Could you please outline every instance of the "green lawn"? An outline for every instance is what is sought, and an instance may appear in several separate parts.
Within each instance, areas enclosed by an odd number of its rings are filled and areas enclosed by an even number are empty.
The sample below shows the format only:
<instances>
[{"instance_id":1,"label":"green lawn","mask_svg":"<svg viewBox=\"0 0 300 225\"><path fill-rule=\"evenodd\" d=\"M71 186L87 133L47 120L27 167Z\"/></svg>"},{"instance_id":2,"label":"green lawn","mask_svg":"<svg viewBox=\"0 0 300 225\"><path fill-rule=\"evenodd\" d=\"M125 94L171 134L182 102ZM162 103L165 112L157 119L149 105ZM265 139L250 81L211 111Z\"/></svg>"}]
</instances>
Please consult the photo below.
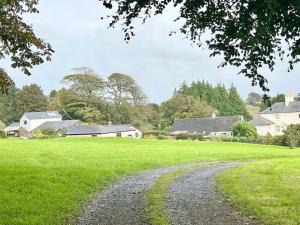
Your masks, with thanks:
<instances>
[{"instance_id":1,"label":"green lawn","mask_svg":"<svg viewBox=\"0 0 300 225\"><path fill-rule=\"evenodd\" d=\"M231 199L241 208L250 214L254 214L256 216L266 225L300 225L300 158L296 159L280 159L256 162L239 168L224 172L218 176L218 181L220 190L230 196Z\"/></svg>"},{"instance_id":2,"label":"green lawn","mask_svg":"<svg viewBox=\"0 0 300 225\"><path fill-rule=\"evenodd\" d=\"M59 139L37 140L0 139L0 225L58 225L72 223L74 216L87 202L94 193L101 190L121 176L132 173L153 168L195 161L266 159L284 159L295 160L300 158L300 149L292 150L282 147L232 143L196 142L184 141L167 141L120 139L83 138L63 138Z\"/></svg>"}]
</instances>

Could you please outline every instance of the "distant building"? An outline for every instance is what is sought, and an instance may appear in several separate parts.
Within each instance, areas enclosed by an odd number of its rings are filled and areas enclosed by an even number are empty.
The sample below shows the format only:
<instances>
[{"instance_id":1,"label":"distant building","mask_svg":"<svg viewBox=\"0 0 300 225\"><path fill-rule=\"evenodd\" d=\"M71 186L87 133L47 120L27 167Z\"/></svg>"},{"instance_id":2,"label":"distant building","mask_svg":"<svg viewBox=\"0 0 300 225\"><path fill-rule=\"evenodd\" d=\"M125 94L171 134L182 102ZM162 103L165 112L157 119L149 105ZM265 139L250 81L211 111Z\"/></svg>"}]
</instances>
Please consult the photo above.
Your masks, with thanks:
<instances>
[{"instance_id":1,"label":"distant building","mask_svg":"<svg viewBox=\"0 0 300 225\"><path fill-rule=\"evenodd\" d=\"M5 131L8 136L28 136L30 132L38 130L52 130L56 132L60 131L61 130L66 130L72 127L72 126L79 125L80 121L76 120L62 120L62 117L58 112L54 111L50 111L46 112L28 112L24 113L20 120L20 122L14 123L5 128Z\"/></svg>"},{"instance_id":2,"label":"distant building","mask_svg":"<svg viewBox=\"0 0 300 225\"><path fill-rule=\"evenodd\" d=\"M174 122L172 129L172 134L175 135L182 133L186 133L201 134L205 136L214 135L228 135L232 136L232 128L235 123L239 121L243 121L243 116L236 116L216 117L214 113L213 116L208 118L202 118L180 119L176 119Z\"/></svg>"},{"instance_id":3,"label":"distant building","mask_svg":"<svg viewBox=\"0 0 300 225\"><path fill-rule=\"evenodd\" d=\"M260 113L258 117L252 120L251 123L256 127L258 134L264 136L269 134L272 135L282 135L284 130L286 130L289 125L294 124L300 124L300 101L295 101L295 96L291 93L285 93L285 102L279 102L275 103L270 107Z\"/></svg>"},{"instance_id":4,"label":"distant building","mask_svg":"<svg viewBox=\"0 0 300 225\"><path fill-rule=\"evenodd\" d=\"M92 137L90 136L97 137L123 137L140 138L143 136L142 132L133 126L131 125L94 125L92 126L75 126L69 129L66 134L68 136L87 136Z\"/></svg>"},{"instance_id":5,"label":"distant building","mask_svg":"<svg viewBox=\"0 0 300 225\"><path fill-rule=\"evenodd\" d=\"M32 131L39 126L46 122L51 121L62 121L62 117L58 112L54 111L51 111L47 112L28 112L24 113L20 120L20 126L30 132Z\"/></svg>"},{"instance_id":6,"label":"distant building","mask_svg":"<svg viewBox=\"0 0 300 225\"><path fill-rule=\"evenodd\" d=\"M19 122L16 122L9 125L9 126L4 129L4 131L7 135L8 136L18 136L19 134L20 124Z\"/></svg>"},{"instance_id":7,"label":"distant building","mask_svg":"<svg viewBox=\"0 0 300 225\"><path fill-rule=\"evenodd\" d=\"M34 129L33 131L40 130L51 130L55 132L63 131L64 130L66 131L72 127L77 126L79 125L80 121L78 120L63 120L61 121L49 121L45 122L39 126Z\"/></svg>"}]
</instances>

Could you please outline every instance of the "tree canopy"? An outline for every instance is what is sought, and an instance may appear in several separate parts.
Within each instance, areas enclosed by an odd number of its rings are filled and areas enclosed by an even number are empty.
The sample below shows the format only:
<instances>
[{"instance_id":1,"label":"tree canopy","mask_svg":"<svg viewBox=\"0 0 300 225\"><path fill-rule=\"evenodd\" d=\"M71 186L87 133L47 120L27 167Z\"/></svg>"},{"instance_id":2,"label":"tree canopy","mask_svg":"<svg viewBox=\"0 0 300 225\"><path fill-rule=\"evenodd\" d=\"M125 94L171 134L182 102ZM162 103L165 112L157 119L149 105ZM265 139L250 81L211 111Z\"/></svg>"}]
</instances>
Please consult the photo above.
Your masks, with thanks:
<instances>
[{"instance_id":1,"label":"tree canopy","mask_svg":"<svg viewBox=\"0 0 300 225\"><path fill-rule=\"evenodd\" d=\"M102 78L92 70L88 68L78 68L76 69L72 69L76 72L75 73L68 75L64 76L62 83L69 85L71 90L80 96L81 99L83 104L87 107L91 104L96 101L100 101L100 98L104 89L104 82Z\"/></svg>"},{"instance_id":2,"label":"tree canopy","mask_svg":"<svg viewBox=\"0 0 300 225\"><path fill-rule=\"evenodd\" d=\"M236 88L232 85L228 91L225 86L221 84L216 85L215 87L207 82L203 81L194 81L189 87L185 82L181 85L178 91L176 91L175 95L186 95L193 96L199 98L203 101L207 102L209 105L218 110L218 115L222 116L243 115L246 120L252 119L246 108L245 104L239 95Z\"/></svg>"},{"instance_id":3,"label":"tree canopy","mask_svg":"<svg viewBox=\"0 0 300 225\"><path fill-rule=\"evenodd\" d=\"M259 85L263 91L268 91L267 81L264 75L261 71L261 67L266 66L272 71L273 70L277 59L287 58L289 71L293 69L295 63L299 62L300 48L300 1L296 0L185 0L100 0L106 8L113 9L114 13L110 16L110 27L114 27L118 23L122 24L125 35L125 40L128 41L134 34L134 24L135 20L142 20L143 23L153 15L163 14L168 6L171 5L179 9L179 14L175 20L181 24L180 32L194 43L200 46L205 42L211 51L211 56L222 55L225 60L219 65L222 67L228 65L236 66L240 68L240 73L251 79L253 85ZM204 36L204 34L209 31L211 35Z\"/></svg>"},{"instance_id":4,"label":"tree canopy","mask_svg":"<svg viewBox=\"0 0 300 225\"><path fill-rule=\"evenodd\" d=\"M16 119L16 110L17 94L18 90L13 84L8 90L6 94L0 92L0 117L3 122L8 125Z\"/></svg>"},{"instance_id":5,"label":"tree canopy","mask_svg":"<svg viewBox=\"0 0 300 225\"><path fill-rule=\"evenodd\" d=\"M212 107L206 102L191 96L179 95L180 96L175 96L170 99L167 101L162 103L161 109L162 113L162 117L164 121L164 126L167 127L172 125L175 119L191 118L200 117L207 117L212 115L215 110L213 107Z\"/></svg>"},{"instance_id":6,"label":"tree canopy","mask_svg":"<svg viewBox=\"0 0 300 225\"><path fill-rule=\"evenodd\" d=\"M34 66L42 63L46 60L50 60L53 52L51 45L35 35L31 26L23 21L22 15L30 13L38 13L36 6L38 4L38 0L20 0L16 1L8 0L0 1L0 60L8 56L12 63L12 68L20 68L24 74L31 75L30 69ZM13 82L4 70L0 68L0 91L7 92L9 87L13 84Z\"/></svg>"},{"instance_id":7,"label":"tree canopy","mask_svg":"<svg viewBox=\"0 0 300 225\"><path fill-rule=\"evenodd\" d=\"M48 98L45 96L41 87L35 84L30 84L32 85L27 85L22 88L18 93L17 95L16 112L18 117L20 118L23 114L25 112L37 112L46 111L48 106Z\"/></svg>"}]
</instances>

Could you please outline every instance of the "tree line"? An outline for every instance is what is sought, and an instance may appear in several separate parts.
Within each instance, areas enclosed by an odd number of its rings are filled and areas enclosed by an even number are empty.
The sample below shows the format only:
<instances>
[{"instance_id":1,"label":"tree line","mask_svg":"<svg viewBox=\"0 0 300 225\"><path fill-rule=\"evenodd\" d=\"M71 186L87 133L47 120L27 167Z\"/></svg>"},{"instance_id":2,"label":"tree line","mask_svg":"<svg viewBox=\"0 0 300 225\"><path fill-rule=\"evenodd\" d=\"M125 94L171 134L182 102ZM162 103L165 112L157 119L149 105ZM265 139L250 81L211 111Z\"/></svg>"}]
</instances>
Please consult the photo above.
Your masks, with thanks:
<instances>
[{"instance_id":1,"label":"tree line","mask_svg":"<svg viewBox=\"0 0 300 225\"><path fill-rule=\"evenodd\" d=\"M186 82L182 83L179 89L174 91L174 95L185 95L192 96L206 102L218 112L216 113L220 116L243 115L246 120L250 120L251 117L246 108L245 103L239 95L237 90L235 86L231 85L232 86L228 89L222 84L218 84L214 86L204 81L196 81L192 82L190 86L185 83Z\"/></svg>"},{"instance_id":2,"label":"tree line","mask_svg":"<svg viewBox=\"0 0 300 225\"><path fill-rule=\"evenodd\" d=\"M184 83L175 91L173 96L160 104L150 103L142 88L137 83L130 75L115 73L111 74L106 80L94 71L88 68L73 69L73 73L64 76L62 80L63 88L51 91L48 97L45 95L41 87L36 84L26 85L21 90L14 86L10 87L7 94L0 94L0 119L6 124L19 120L24 112L41 111L52 110L57 111L63 115L63 119L77 119L87 124L133 124L144 131L165 130L169 130L175 118L209 117L214 113L220 116L242 115L247 119L251 118L246 109L245 104L239 95L237 89L232 85L228 90L224 85L220 84L214 86L204 81L193 82L190 86Z\"/></svg>"}]
</instances>

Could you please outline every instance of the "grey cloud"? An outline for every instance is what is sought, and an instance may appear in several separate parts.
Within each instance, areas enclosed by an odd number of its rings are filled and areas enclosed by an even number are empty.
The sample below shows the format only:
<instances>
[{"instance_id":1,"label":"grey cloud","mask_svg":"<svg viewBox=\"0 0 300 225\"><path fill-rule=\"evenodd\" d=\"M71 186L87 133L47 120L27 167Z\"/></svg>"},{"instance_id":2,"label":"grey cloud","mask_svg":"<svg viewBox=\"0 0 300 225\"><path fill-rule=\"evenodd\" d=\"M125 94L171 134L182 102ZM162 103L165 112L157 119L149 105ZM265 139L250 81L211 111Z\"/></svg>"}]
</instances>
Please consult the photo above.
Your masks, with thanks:
<instances>
[{"instance_id":1,"label":"grey cloud","mask_svg":"<svg viewBox=\"0 0 300 225\"><path fill-rule=\"evenodd\" d=\"M225 83L229 87L232 82L237 87L244 98L251 91L261 91L257 88L252 88L248 79L237 75L238 68L229 67L218 69L217 67L222 58L210 58L208 49L200 49L195 46L191 46L189 41L179 34L171 37L167 36L171 30L179 27L171 21L175 18L176 11L170 9L164 16L155 17L142 26L136 25L136 36L127 45L123 40L123 34L120 28L112 29L107 29L108 21L99 19L108 13L97 0L90 1L70 0L61 1L55 0L50 1L42 0L40 4L40 14L25 19L32 23L36 32L52 44L56 51L51 62L46 63L35 68L31 77L26 77L18 71L10 68L8 60L4 62L4 67L12 76L19 87L32 82L39 83L48 94L52 89L61 87L60 82L64 74L69 73L71 68L84 66L91 67L105 78L113 72L122 72L132 75L144 89L151 101L156 102L163 101L172 95L174 89L183 81L191 82L198 79L203 79L215 84L219 82ZM299 67L287 74L287 64L279 63L277 69L272 73L266 70L270 81L271 94L288 91L299 92Z\"/></svg>"}]
</instances>

